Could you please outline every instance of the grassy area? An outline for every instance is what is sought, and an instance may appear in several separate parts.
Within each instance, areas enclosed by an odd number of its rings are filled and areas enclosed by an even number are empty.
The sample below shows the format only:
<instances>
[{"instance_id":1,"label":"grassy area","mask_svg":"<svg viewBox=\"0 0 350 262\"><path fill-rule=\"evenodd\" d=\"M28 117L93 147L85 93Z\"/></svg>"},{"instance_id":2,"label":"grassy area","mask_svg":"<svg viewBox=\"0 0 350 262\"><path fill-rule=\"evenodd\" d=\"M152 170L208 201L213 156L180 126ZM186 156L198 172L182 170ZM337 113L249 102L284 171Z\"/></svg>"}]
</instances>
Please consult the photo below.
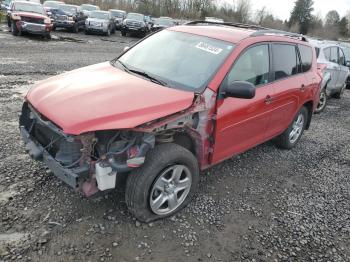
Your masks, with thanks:
<instances>
[{"instance_id":1,"label":"grassy area","mask_svg":"<svg viewBox=\"0 0 350 262\"><path fill-rule=\"evenodd\" d=\"M0 10L0 23L3 22L5 22L6 13L4 11Z\"/></svg>"}]
</instances>

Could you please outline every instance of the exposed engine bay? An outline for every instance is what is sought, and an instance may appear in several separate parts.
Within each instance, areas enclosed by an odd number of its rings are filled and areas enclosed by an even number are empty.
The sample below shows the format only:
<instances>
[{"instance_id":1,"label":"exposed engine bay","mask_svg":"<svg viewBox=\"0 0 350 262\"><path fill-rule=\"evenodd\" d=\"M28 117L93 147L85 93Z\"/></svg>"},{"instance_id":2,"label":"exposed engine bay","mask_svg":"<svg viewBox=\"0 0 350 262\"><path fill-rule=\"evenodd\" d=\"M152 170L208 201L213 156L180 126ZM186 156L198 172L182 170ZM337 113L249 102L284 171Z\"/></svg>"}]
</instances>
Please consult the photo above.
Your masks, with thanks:
<instances>
[{"instance_id":1,"label":"exposed engine bay","mask_svg":"<svg viewBox=\"0 0 350 262\"><path fill-rule=\"evenodd\" d=\"M192 107L185 111L151 122L130 130L110 130L90 132L75 136L66 134L57 126L38 112L28 103L24 103L20 120L20 127L22 136L26 144L26 149L32 158L44 161L57 176L76 190L84 193L85 196L90 196L100 191L116 188L116 177L121 174L125 174L142 165L146 160L146 154L158 144L165 143L177 143L191 151L197 156L200 165L204 166L208 165L208 155L210 151L210 138L207 134L212 132L213 128L211 124L210 104L215 100L212 92L208 100L203 100L204 96L198 96Z\"/></svg>"}]
</instances>

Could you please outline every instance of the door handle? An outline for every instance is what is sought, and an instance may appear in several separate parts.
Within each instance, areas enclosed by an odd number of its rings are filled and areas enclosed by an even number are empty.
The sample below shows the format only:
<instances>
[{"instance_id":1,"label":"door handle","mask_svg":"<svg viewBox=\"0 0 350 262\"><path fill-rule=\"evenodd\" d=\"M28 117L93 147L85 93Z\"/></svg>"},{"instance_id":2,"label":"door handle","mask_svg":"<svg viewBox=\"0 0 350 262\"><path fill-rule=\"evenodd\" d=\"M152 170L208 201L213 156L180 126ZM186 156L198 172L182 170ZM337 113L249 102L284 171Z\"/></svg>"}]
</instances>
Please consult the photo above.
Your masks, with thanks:
<instances>
[{"instance_id":1,"label":"door handle","mask_svg":"<svg viewBox=\"0 0 350 262\"><path fill-rule=\"evenodd\" d=\"M272 103L273 99L270 95L268 95L266 96L264 102L265 100L265 104L267 104L267 105Z\"/></svg>"},{"instance_id":2,"label":"door handle","mask_svg":"<svg viewBox=\"0 0 350 262\"><path fill-rule=\"evenodd\" d=\"M300 88L301 92L304 92L306 89L306 87L303 83Z\"/></svg>"}]
</instances>

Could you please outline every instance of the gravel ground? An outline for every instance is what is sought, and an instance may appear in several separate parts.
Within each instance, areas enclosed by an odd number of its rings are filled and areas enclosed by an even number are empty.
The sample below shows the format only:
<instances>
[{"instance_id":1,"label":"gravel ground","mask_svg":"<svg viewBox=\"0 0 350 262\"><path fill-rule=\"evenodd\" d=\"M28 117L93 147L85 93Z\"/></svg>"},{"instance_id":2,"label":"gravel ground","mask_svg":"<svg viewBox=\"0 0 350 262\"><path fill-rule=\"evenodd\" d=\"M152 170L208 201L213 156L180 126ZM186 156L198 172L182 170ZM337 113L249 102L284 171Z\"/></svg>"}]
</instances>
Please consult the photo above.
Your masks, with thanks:
<instances>
[{"instance_id":1,"label":"gravel ground","mask_svg":"<svg viewBox=\"0 0 350 262\"><path fill-rule=\"evenodd\" d=\"M124 47L138 40L137 38L122 38L118 33L110 38L80 34L72 34L62 31L54 33L54 39L49 42L35 37L12 37L4 25L0 25L0 173L0 261L16 260L21 261L350 261L350 91L346 92L342 100L331 100L325 112L314 117L310 131L306 132L297 147L290 151L279 150L270 143L264 144L208 170L201 175L200 189L193 202L179 214L169 219L148 224L139 223L132 218L126 208L123 193L117 191L98 199L86 199L73 192L52 175L42 164L32 161L25 153L18 134L18 115L25 92L36 81L61 72L110 59L118 55Z\"/></svg>"}]
</instances>

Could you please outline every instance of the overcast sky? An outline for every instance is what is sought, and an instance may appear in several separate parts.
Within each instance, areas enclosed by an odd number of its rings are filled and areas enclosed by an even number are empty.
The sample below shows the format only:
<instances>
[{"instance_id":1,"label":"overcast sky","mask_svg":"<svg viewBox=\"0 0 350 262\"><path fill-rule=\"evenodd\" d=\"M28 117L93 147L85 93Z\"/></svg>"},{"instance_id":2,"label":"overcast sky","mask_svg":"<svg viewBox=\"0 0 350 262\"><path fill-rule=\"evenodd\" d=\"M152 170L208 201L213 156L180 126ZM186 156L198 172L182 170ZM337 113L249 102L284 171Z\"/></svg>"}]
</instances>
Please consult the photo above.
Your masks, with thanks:
<instances>
[{"instance_id":1,"label":"overcast sky","mask_svg":"<svg viewBox=\"0 0 350 262\"><path fill-rule=\"evenodd\" d=\"M294 6L295 0L250 0L254 10L260 9L265 5L269 11L275 16L283 20L289 19L290 13ZM322 18L326 15L328 11L333 10L337 10L340 16L344 16L349 9L350 11L350 0L314 0L314 9L315 9L313 13L316 14L321 13ZM222 0L232 4L233 0Z\"/></svg>"}]
</instances>

